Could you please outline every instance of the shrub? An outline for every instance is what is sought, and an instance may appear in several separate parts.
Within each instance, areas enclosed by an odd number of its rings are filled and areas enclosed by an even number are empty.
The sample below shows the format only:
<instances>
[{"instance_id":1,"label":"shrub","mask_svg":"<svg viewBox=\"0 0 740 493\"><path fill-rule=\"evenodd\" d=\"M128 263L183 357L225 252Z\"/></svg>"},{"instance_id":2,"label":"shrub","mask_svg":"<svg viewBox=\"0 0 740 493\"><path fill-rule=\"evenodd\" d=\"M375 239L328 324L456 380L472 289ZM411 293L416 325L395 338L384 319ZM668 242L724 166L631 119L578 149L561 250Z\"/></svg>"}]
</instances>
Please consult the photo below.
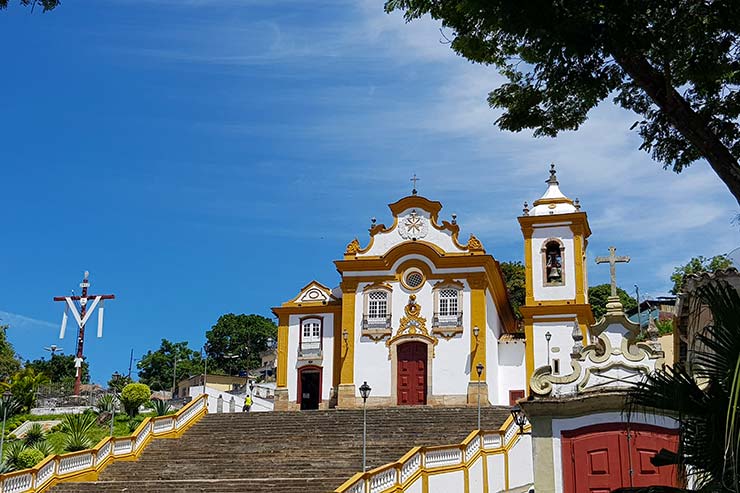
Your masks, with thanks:
<instances>
[{"instance_id":1,"label":"shrub","mask_svg":"<svg viewBox=\"0 0 740 493\"><path fill-rule=\"evenodd\" d=\"M133 383L126 385L121 394L120 399L128 416L135 416L138 412L139 407L150 400L151 394L151 390L147 385L139 383Z\"/></svg>"},{"instance_id":2,"label":"shrub","mask_svg":"<svg viewBox=\"0 0 740 493\"><path fill-rule=\"evenodd\" d=\"M4 462L0 462L0 474L5 474L13 471L14 469L12 465L8 463L3 461Z\"/></svg>"},{"instance_id":3,"label":"shrub","mask_svg":"<svg viewBox=\"0 0 740 493\"><path fill-rule=\"evenodd\" d=\"M29 429L26 433L24 438L24 442L27 446L32 447L38 443L43 441L45 437L45 433L41 424L39 423L34 423Z\"/></svg>"},{"instance_id":4,"label":"shrub","mask_svg":"<svg viewBox=\"0 0 740 493\"><path fill-rule=\"evenodd\" d=\"M139 416L135 416L137 417L131 417L128 422L128 426L129 432L133 433L139 425L143 422L144 418L145 417Z\"/></svg>"},{"instance_id":5,"label":"shrub","mask_svg":"<svg viewBox=\"0 0 740 493\"><path fill-rule=\"evenodd\" d=\"M16 469L23 469L30 468L34 466L43 460L45 456L42 452L34 448L27 448L18 454L18 456L15 462Z\"/></svg>"}]
</instances>

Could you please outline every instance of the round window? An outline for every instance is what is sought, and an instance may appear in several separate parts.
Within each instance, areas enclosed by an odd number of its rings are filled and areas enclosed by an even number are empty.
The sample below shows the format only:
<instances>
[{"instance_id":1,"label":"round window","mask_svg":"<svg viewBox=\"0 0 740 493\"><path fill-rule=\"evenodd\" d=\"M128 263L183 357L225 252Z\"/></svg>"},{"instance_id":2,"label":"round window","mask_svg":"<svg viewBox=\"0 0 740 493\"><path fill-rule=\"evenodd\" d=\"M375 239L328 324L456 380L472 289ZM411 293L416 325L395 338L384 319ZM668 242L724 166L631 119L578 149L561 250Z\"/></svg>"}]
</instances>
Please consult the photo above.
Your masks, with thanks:
<instances>
[{"instance_id":1,"label":"round window","mask_svg":"<svg viewBox=\"0 0 740 493\"><path fill-rule=\"evenodd\" d=\"M410 288L415 289L421 286L424 282L424 278L421 272L416 271L412 271L406 275L405 280L405 284Z\"/></svg>"}]
</instances>

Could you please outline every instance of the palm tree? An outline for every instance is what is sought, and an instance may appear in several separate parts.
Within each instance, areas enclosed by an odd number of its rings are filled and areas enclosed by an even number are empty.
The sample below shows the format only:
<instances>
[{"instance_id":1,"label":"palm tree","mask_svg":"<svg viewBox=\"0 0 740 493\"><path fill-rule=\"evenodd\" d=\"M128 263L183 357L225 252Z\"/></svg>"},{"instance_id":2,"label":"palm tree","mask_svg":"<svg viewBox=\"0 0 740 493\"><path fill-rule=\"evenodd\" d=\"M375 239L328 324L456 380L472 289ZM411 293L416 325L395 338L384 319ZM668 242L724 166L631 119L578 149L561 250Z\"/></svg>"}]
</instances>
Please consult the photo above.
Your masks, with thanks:
<instances>
[{"instance_id":1,"label":"palm tree","mask_svg":"<svg viewBox=\"0 0 740 493\"><path fill-rule=\"evenodd\" d=\"M675 417L679 423L679 446L677 451L662 450L653 460L655 465L677 464L687 474L688 484L697 490L680 490L665 487L625 488L616 491L642 493L675 491L740 492L738 477L740 470L740 418L738 414L740 397L740 294L724 281L716 281L699 288L697 293L699 301L710 309L714 321L697 336L698 349L693 352L693 361L689 369L681 364L655 371L633 389L628 397L627 412L628 417L637 413L651 414L657 411Z\"/></svg>"}]
</instances>

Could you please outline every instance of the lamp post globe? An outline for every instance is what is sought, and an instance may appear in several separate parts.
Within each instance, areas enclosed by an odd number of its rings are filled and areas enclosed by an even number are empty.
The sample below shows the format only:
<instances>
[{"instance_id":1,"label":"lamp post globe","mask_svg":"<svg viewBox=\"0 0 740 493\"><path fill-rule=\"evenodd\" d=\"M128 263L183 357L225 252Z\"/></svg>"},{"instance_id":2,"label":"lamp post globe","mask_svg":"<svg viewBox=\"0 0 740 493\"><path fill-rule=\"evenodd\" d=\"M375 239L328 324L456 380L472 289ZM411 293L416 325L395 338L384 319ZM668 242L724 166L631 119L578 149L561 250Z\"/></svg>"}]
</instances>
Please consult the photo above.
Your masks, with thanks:
<instances>
[{"instance_id":1,"label":"lamp post globe","mask_svg":"<svg viewBox=\"0 0 740 493\"><path fill-rule=\"evenodd\" d=\"M527 422L527 418L519 405L515 404L511 409L510 412L512 416L514 423L518 426L520 430L520 434L524 434L524 427Z\"/></svg>"}]
</instances>

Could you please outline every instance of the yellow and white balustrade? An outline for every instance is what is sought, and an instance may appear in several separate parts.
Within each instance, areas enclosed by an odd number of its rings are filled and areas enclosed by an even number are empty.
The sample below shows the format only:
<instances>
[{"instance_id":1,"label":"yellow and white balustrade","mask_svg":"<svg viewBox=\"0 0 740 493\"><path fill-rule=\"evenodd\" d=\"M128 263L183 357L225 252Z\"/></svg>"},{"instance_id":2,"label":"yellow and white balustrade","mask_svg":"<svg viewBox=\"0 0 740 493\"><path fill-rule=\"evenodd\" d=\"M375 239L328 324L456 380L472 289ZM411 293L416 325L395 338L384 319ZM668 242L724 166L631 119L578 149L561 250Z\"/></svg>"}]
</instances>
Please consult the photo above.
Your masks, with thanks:
<instances>
[{"instance_id":1,"label":"yellow and white balustrade","mask_svg":"<svg viewBox=\"0 0 740 493\"><path fill-rule=\"evenodd\" d=\"M445 493L451 491L458 491L466 493L490 493L533 483L530 426L525 426L525 434L521 434L510 416L499 430L473 430L461 444L413 448L396 462L389 463L364 473L357 473L333 492L336 493Z\"/></svg>"},{"instance_id":2,"label":"yellow and white balustrade","mask_svg":"<svg viewBox=\"0 0 740 493\"><path fill-rule=\"evenodd\" d=\"M56 483L65 482L94 481L105 467L115 460L135 460L153 438L177 438L207 413L207 396L201 394L173 415L150 418L146 418L129 437L106 437L93 448L59 455L50 455L35 467L0 475L0 493L39 493L47 490Z\"/></svg>"}]
</instances>

